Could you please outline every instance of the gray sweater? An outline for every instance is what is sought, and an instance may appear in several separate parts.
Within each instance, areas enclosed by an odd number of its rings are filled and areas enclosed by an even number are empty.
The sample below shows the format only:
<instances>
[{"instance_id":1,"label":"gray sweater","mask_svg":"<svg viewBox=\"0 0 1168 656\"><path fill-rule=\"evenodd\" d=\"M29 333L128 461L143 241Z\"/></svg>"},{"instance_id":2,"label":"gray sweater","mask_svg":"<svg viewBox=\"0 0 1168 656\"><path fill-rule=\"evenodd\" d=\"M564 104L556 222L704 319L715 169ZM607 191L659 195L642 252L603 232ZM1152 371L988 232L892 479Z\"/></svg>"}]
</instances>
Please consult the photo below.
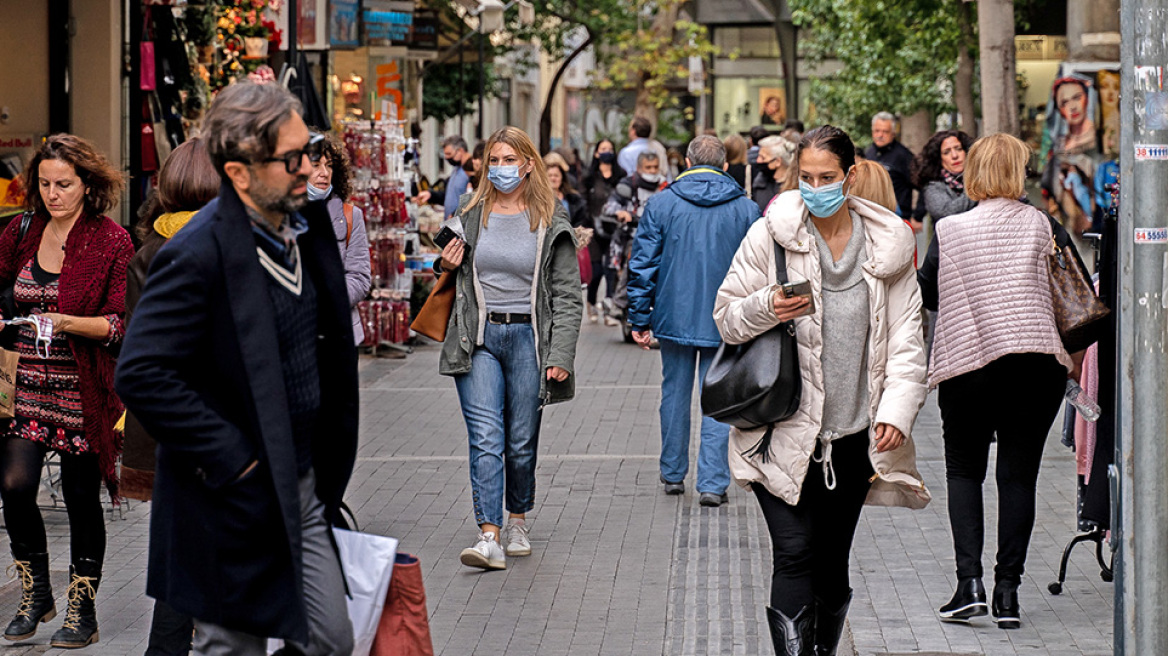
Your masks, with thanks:
<instances>
[{"instance_id":1,"label":"gray sweater","mask_svg":"<svg viewBox=\"0 0 1168 656\"><path fill-rule=\"evenodd\" d=\"M942 180L934 180L926 185L922 192L926 210L933 219L934 223L948 216L965 212L977 206L977 202L970 199L964 192L960 192L952 188Z\"/></svg>"},{"instance_id":2,"label":"gray sweater","mask_svg":"<svg viewBox=\"0 0 1168 656\"><path fill-rule=\"evenodd\" d=\"M825 391L822 432L841 437L858 432L868 426L867 353L870 311L868 289L862 274L862 265L867 259L864 228L860 217L852 211L852 234L839 261L834 261L830 248L811 220L810 232L815 236L821 267L823 312L821 361Z\"/></svg>"},{"instance_id":3,"label":"gray sweater","mask_svg":"<svg viewBox=\"0 0 1168 656\"><path fill-rule=\"evenodd\" d=\"M475 265L488 312L531 314L532 289L537 258L538 233L530 230L530 220L526 212L515 214L503 214L492 212L479 238L475 251Z\"/></svg>"}]
</instances>

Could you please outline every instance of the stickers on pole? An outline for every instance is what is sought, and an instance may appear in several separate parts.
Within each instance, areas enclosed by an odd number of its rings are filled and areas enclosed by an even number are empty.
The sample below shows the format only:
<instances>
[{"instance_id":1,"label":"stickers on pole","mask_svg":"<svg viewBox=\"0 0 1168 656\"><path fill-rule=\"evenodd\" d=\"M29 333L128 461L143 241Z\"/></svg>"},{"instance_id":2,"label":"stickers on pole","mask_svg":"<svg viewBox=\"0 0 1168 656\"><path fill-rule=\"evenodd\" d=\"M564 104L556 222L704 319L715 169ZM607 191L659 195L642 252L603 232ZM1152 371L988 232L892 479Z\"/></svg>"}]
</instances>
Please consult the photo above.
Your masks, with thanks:
<instances>
[{"instance_id":1,"label":"stickers on pole","mask_svg":"<svg viewBox=\"0 0 1168 656\"><path fill-rule=\"evenodd\" d=\"M1136 228L1134 233L1135 235L1135 243L1140 244L1164 244L1168 243L1168 227L1158 227L1156 228Z\"/></svg>"},{"instance_id":2,"label":"stickers on pole","mask_svg":"<svg viewBox=\"0 0 1168 656\"><path fill-rule=\"evenodd\" d=\"M1135 144L1135 157L1137 161L1159 161L1168 160L1168 144Z\"/></svg>"}]
</instances>

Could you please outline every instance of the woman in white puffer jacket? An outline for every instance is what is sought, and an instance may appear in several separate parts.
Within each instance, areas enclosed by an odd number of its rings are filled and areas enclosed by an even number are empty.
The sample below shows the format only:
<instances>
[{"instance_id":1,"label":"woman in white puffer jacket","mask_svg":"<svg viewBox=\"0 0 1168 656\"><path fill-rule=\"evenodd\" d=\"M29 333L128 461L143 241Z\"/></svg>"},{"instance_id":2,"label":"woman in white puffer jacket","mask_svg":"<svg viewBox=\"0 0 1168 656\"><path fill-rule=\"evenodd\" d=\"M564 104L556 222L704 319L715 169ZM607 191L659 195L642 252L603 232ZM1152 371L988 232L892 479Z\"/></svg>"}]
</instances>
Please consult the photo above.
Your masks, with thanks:
<instances>
[{"instance_id":1,"label":"woman in white puffer jacket","mask_svg":"<svg viewBox=\"0 0 1168 656\"><path fill-rule=\"evenodd\" d=\"M719 291L713 315L724 340L732 345L747 342L783 322L794 318L802 382L801 405L794 415L775 426L768 443L760 443L767 429L731 430L729 455L732 478L755 492L766 519L775 552L768 621L777 654L834 654L852 596L847 572L850 548L863 503L921 508L931 499L916 470L911 428L927 393L920 296L913 264L915 239L904 221L884 207L844 193L853 181L854 145L840 129L825 125L806 134L798 147L800 190L782 193L748 232ZM807 299L783 298L776 285L774 244L784 247L788 280L810 280L815 312L805 317Z\"/></svg>"}]
</instances>

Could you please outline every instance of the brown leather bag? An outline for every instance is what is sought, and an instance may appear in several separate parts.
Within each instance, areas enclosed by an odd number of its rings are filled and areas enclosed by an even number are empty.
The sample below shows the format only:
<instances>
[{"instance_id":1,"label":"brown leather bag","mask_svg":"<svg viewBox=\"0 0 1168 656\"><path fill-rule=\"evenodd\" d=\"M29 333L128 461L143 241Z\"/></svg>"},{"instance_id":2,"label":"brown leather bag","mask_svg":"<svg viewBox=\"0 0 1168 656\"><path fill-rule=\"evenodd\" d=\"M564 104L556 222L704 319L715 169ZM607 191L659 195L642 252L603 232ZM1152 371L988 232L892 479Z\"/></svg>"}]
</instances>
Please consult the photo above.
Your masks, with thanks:
<instances>
[{"instance_id":1,"label":"brown leather bag","mask_svg":"<svg viewBox=\"0 0 1168 656\"><path fill-rule=\"evenodd\" d=\"M1108 324L1107 318L1111 310L1096 296L1094 287L1083 268L1077 255L1070 244L1060 247L1052 235L1053 252L1048 255L1053 306L1058 331L1068 354L1083 351L1099 340Z\"/></svg>"},{"instance_id":2,"label":"brown leather bag","mask_svg":"<svg viewBox=\"0 0 1168 656\"><path fill-rule=\"evenodd\" d=\"M440 275L426 301L409 327L416 332L439 342L444 341L454 304L456 293L456 271L446 271Z\"/></svg>"}]
</instances>

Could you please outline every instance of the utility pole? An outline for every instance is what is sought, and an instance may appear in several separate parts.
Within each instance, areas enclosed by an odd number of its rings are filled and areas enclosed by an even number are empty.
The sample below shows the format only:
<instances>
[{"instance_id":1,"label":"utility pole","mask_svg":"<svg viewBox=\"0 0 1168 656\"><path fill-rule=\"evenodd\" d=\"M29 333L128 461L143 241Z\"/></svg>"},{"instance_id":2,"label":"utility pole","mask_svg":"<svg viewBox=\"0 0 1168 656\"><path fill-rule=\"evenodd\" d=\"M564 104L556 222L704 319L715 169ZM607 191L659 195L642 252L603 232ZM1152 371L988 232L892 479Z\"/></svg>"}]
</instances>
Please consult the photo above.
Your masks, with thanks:
<instances>
[{"instance_id":1,"label":"utility pole","mask_svg":"<svg viewBox=\"0 0 1168 656\"><path fill-rule=\"evenodd\" d=\"M1116 599L1115 654L1130 656L1168 654L1168 454L1168 215L1164 211L1168 196L1168 111L1163 104L1163 68L1168 61L1168 0L1123 0L1121 7L1121 129L1119 245L1120 320L1119 325L1120 358L1117 412L1117 452L1119 540Z\"/></svg>"}]
</instances>

